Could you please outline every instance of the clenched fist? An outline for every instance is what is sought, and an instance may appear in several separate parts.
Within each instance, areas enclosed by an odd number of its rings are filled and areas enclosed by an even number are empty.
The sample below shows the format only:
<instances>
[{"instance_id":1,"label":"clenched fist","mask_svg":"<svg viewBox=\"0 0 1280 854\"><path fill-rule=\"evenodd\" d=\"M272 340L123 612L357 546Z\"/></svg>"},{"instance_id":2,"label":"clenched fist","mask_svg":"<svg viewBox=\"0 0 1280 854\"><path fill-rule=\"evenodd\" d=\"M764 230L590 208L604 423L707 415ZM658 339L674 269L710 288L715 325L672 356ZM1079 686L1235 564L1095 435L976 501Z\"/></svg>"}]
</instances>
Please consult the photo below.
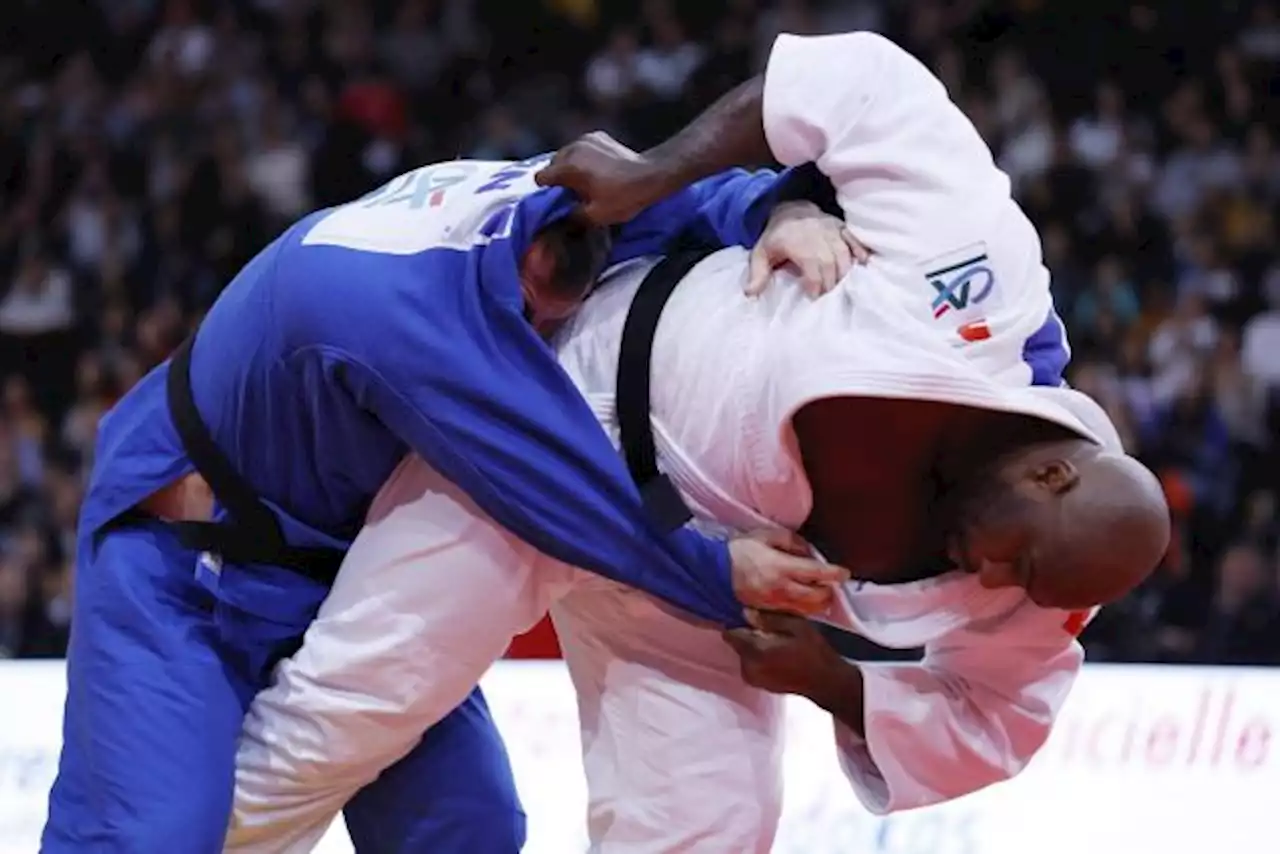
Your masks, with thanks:
<instances>
[{"instance_id":1,"label":"clenched fist","mask_svg":"<svg viewBox=\"0 0 1280 854\"><path fill-rule=\"evenodd\" d=\"M574 192L582 201L581 216L594 225L614 225L630 220L646 208L678 190L680 186L671 186L671 177L663 174L655 164L600 130L585 135L557 150L549 165L534 175L539 186L560 186Z\"/></svg>"},{"instance_id":2,"label":"clenched fist","mask_svg":"<svg viewBox=\"0 0 1280 854\"><path fill-rule=\"evenodd\" d=\"M723 633L724 640L739 654L741 675L747 684L774 693L799 695L814 698L822 695L846 666L815 625L807 619L783 614L748 611L749 628L729 630Z\"/></svg>"},{"instance_id":3,"label":"clenched fist","mask_svg":"<svg viewBox=\"0 0 1280 854\"><path fill-rule=\"evenodd\" d=\"M764 532L732 540L729 545L732 568L734 592L742 603L752 608L807 614L823 613L833 601L834 586L848 580L850 576L846 569L813 559L808 545L798 536L785 532Z\"/></svg>"}]
</instances>

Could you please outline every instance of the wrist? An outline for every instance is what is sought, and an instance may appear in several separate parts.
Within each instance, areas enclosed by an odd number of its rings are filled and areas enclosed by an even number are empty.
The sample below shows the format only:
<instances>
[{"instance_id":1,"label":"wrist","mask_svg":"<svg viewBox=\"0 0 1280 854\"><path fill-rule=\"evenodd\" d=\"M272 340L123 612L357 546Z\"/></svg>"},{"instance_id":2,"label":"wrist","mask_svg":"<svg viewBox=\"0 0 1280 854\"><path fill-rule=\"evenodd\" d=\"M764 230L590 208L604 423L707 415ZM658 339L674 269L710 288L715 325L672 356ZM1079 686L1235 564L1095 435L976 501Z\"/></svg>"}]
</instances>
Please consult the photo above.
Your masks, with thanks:
<instances>
[{"instance_id":1,"label":"wrist","mask_svg":"<svg viewBox=\"0 0 1280 854\"><path fill-rule=\"evenodd\" d=\"M706 176L699 173L698 169L687 160L676 154L665 154L659 149L654 149L641 155L643 185L647 190L647 199L651 204L674 195Z\"/></svg>"},{"instance_id":2,"label":"wrist","mask_svg":"<svg viewBox=\"0 0 1280 854\"><path fill-rule=\"evenodd\" d=\"M746 556L741 552L742 544L741 539L732 539L725 542L725 557L728 570L729 581L735 596L740 603L744 603L749 591L749 582L746 576Z\"/></svg>"},{"instance_id":3,"label":"wrist","mask_svg":"<svg viewBox=\"0 0 1280 854\"><path fill-rule=\"evenodd\" d=\"M686 528L685 530L703 540L708 551L712 583L719 605L717 621L734 628L743 625L742 606L738 593L738 584L730 542L714 537L707 537L692 529Z\"/></svg>"},{"instance_id":4,"label":"wrist","mask_svg":"<svg viewBox=\"0 0 1280 854\"><path fill-rule=\"evenodd\" d=\"M858 666L841 658L833 651L831 660L815 683L812 693L805 695L813 702L859 734L864 733L864 683L862 671Z\"/></svg>"},{"instance_id":5,"label":"wrist","mask_svg":"<svg viewBox=\"0 0 1280 854\"><path fill-rule=\"evenodd\" d=\"M770 222L796 218L808 219L822 214L822 209L813 202L805 200L787 200L778 202L770 214Z\"/></svg>"},{"instance_id":6,"label":"wrist","mask_svg":"<svg viewBox=\"0 0 1280 854\"><path fill-rule=\"evenodd\" d=\"M763 121L763 76L757 76L741 84L722 97L697 119L677 135L644 153L642 157L658 169L655 179L661 181L670 193L729 168L764 164L772 161L772 154L765 136Z\"/></svg>"}]
</instances>

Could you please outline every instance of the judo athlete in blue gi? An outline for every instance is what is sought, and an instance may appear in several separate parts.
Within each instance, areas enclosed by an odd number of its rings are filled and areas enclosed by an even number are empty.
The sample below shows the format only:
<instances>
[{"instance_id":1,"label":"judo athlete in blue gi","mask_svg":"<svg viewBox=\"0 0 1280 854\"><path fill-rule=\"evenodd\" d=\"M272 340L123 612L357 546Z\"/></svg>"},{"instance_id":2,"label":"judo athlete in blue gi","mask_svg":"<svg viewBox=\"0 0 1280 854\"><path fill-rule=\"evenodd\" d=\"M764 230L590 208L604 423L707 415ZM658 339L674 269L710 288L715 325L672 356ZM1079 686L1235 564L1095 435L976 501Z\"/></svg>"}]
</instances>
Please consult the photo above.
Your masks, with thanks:
<instances>
[{"instance_id":1,"label":"judo athlete in blue gi","mask_svg":"<svg viewBox=\"0 0 1280 854\"><path fill-rule=\"evenodd\" d=\"M417 452L496 520L540 550L556 558L643 589L703 618L738 625L743 604L822 608L840 571L743 540L725 545L678 526L658 524L607 437L535 329L571 312L606 263L656 252L681 235L749 246L785 188L788 174L733 172L699 183L612 232L574 225L574 199L561 189L538 190L531 176L550 156L519 163L451 162L412 171L361 200L303 218L247 265L216 302L192 340L143 379L103 421L79 531L76 608L69 656L63 749L41 847L45 853L208 854L222 850L232 793L235 747L247 705L279 659L297 648L377 490L407 451ZM400 833L417 851L482 853L519 851L525 825L505 753L478 690L419 745L439 772L412 782L412 792L382 790L354 800L346 819L357 848L372 851L377 827L395 824L398 805L413 800L419 826Z\"/></svg>"}]
</instances>

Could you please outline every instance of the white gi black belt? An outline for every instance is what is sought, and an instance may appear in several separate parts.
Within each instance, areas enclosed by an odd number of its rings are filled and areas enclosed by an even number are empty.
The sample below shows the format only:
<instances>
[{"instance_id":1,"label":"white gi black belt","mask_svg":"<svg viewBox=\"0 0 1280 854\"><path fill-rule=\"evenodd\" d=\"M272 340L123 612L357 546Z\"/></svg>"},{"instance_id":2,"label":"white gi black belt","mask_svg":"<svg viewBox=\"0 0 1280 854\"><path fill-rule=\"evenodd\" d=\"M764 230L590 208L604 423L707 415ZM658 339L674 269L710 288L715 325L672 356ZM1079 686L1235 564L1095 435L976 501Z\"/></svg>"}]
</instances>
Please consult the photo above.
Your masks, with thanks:
<instances>
[{"instance_id":1,"label":"white gi black belt","mask_svg":"<svg viewBox=\"0 0 1280 854\"><path fill-rule=\"evenodd\" d=\"M620 441L629 471L640 492L648 514L664 533L677 529L694 517L669 479L658 471L656 450L650 418L652 358L653 344L661 314L675 289L690 270L714 250L698 248L672 252L648 272L640 284L629 308L622 332L616 381L616 410L620 432Z\"/></svg>"},{"instance_id":2,"label":"white gi black belt","mask_svg":"<svg viewBox=\"0 0 1280 854\"><path fill-rule=\"evenodd\" d=\"M616 409L622 447L631 476L639 488L648 513L665 530L674 530L691 519L693 515L670 480L659 472L650 413L653 344L661 314L681 280L714 249L690 249L670 254L649 271L641 283L629 308L623 329L617 373ZM918 660L923 652L917 649L893 650L828 623L813 621L829 644L845 657L860 660Z\"/></svg>"}]
</instances>

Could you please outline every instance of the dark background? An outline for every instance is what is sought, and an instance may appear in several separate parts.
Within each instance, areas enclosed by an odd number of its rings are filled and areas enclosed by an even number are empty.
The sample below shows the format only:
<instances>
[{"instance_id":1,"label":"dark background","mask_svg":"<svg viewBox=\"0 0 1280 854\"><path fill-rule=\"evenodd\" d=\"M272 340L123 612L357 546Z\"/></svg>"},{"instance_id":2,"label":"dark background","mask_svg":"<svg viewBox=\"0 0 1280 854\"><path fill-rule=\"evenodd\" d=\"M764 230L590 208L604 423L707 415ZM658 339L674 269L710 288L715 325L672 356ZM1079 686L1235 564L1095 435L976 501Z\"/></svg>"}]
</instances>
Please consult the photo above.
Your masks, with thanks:
<instances>
[{"instance_id":1,"label":"dark background","mask_svg":"<svg viewBox=\"0 0 1280 854\"><path fill-rule=\"evenodd\" d=\"M1275 248L1280 199L1279 99L1280 16L1271 2L1034 2L907 0L609 2L586 0L5 0L0 41L0 656L62 656L74 587L73 529L97 419L140 375L167 355L238 268L287 223L310 209L349 200L410 166L458 156L519 159L554 147L580 132L602 127L638 149L662 138L723 91L760 68L775 33L880 29L934 68L992 146L1043 237L1055 295L1076 347L1071 382L1103 401L1133 449L1162 476L1176 514L1177 540L1158 575L1126 601L1105 611L1085 635L1092 660L1280 664L1277 438L1280 427L1280 265Z\"/></svg>"}]
</instances>

